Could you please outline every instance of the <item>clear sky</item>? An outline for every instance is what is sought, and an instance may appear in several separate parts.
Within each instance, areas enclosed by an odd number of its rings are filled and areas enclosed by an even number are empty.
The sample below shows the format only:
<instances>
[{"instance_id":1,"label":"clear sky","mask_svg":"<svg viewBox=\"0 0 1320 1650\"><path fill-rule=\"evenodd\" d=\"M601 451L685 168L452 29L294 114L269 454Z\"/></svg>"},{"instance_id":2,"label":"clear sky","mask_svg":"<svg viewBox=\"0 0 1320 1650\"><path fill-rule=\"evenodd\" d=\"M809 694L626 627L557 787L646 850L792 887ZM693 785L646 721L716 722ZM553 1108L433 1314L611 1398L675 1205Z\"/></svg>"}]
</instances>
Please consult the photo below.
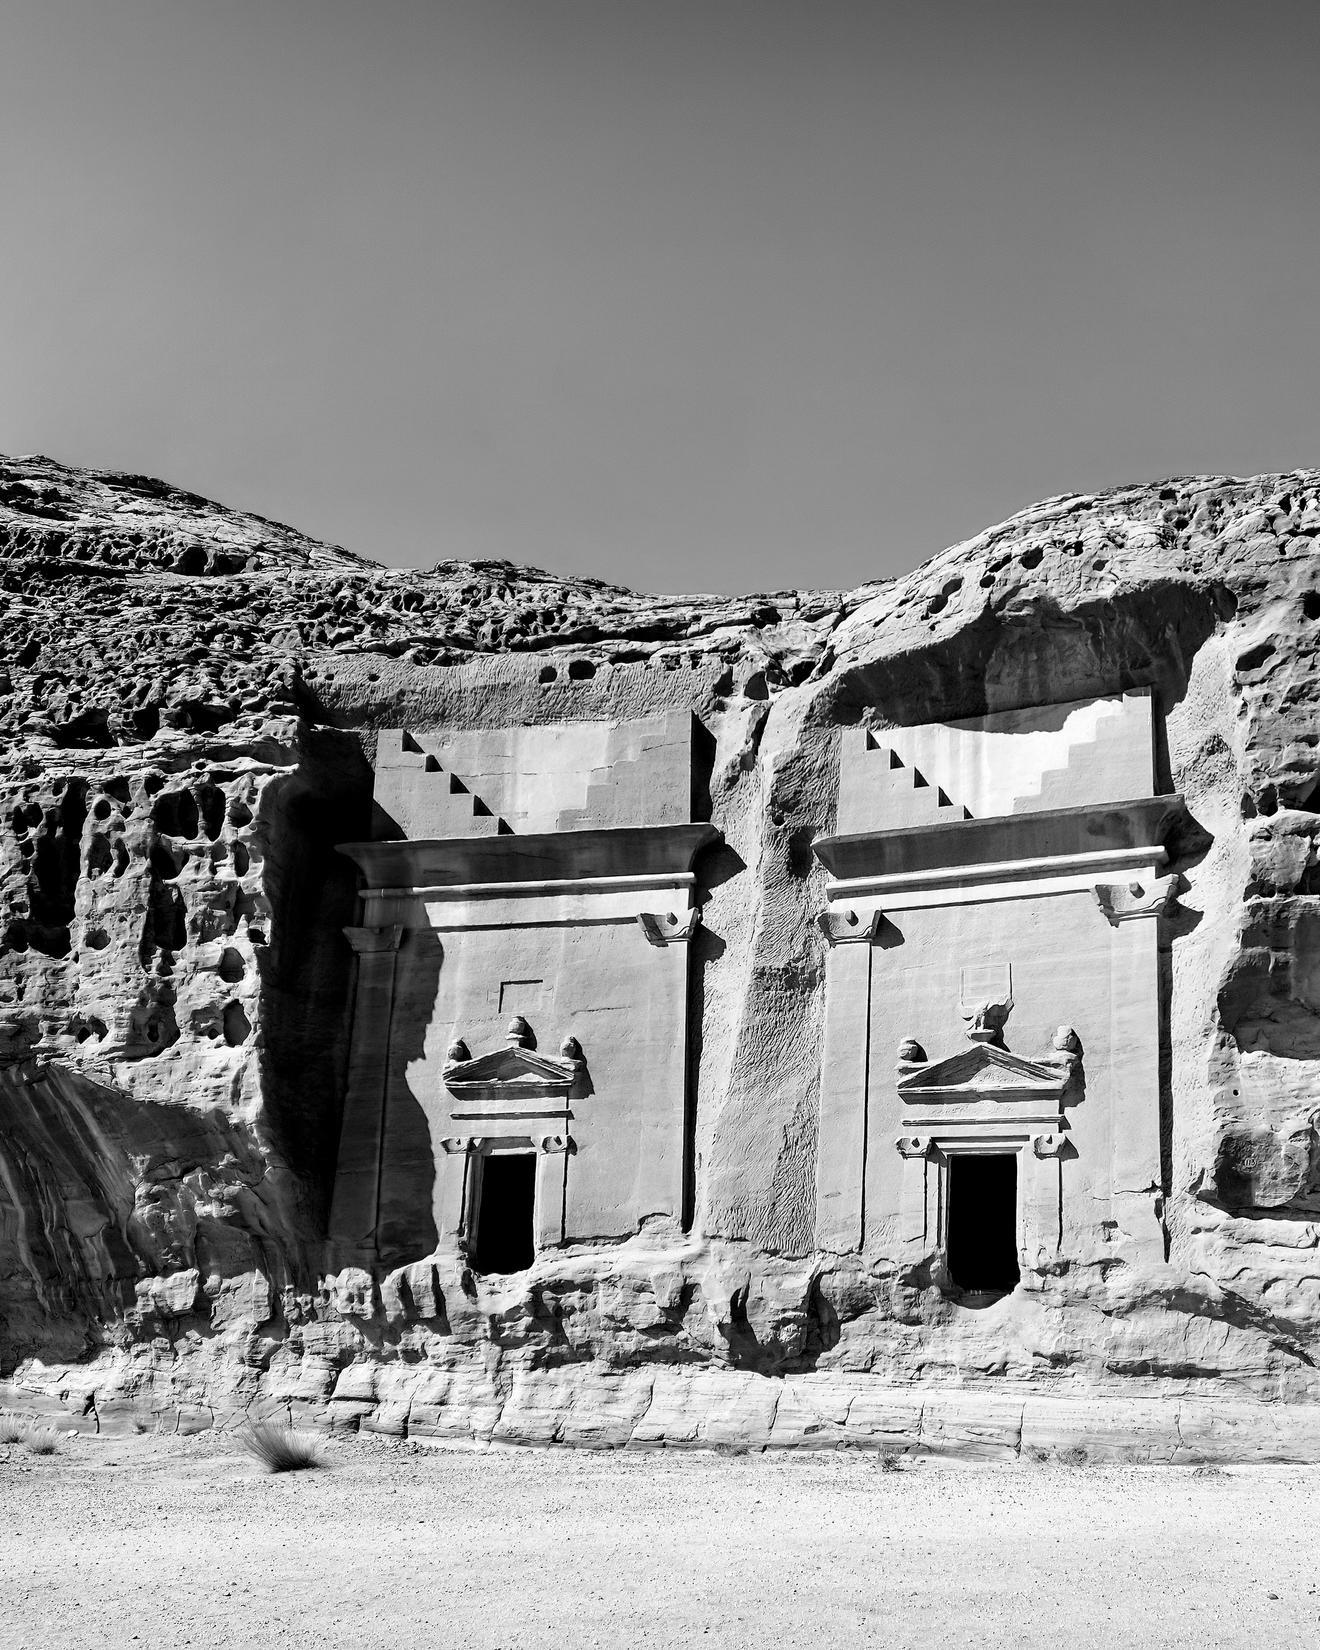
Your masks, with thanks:
<instances>
[{"instance_id":1,"label":"clear sky","mask_svg":"<svg viewBox=\"0 0 1320 1650\"><path fill-rule=\"evenodd\" d=\"M493 555L661 590L847 585L898 571L1043 495L1196 471L1242 473L1320 463L1320 5L1314 0L966 0L1 0L0 17L0 450L151 473L394 564Z\"/></svg>"}]
</instances>

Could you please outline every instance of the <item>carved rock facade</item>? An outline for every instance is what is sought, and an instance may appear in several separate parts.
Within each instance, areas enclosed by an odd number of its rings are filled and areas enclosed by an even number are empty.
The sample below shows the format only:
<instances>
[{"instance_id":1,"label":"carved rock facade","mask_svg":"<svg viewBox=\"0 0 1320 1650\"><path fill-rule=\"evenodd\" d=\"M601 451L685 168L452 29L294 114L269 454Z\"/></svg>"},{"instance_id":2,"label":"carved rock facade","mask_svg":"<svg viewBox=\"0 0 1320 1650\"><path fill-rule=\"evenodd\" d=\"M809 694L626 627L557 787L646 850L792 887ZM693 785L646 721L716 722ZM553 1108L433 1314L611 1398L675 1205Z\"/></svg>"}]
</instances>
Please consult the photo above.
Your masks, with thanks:
<instances>
[{"instance_id":1,"label":"carved rock facade","mask_svg":"<svg viewBox=\"0 0 1320 1650\"><path fill-rule=\"evenodd\" d=\"M24 460L0 468L0 562L9 646L0 722L0 1398L95 1428L153 1411L184 1427L272 1409L400 1434L594 1443L876 1443L1000 1414L1013 1437L1068 1431L1053 1409L1074 1394L1107 1405L1109 1436L1191 1438L1232 1398L1263 1438L1262 1403L1312 1404L1320 1342L1320 924L1316 875L1320 475L1188 481L1044 503L885 586L743 599L657 598L489 563L400 575L153 483Z\"/></svg>"}]
</instances>

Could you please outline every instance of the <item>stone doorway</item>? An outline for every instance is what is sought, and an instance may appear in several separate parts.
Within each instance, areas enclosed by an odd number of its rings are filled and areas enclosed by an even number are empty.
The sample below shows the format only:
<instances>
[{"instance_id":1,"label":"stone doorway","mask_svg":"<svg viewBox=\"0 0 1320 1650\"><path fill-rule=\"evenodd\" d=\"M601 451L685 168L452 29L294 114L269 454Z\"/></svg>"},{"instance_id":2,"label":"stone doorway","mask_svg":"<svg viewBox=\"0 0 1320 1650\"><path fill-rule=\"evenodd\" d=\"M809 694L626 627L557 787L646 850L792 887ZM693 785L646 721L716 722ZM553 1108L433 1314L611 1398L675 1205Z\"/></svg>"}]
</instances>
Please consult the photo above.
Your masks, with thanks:
<instances>
[{"instance_id":1,"label":"stone doorway","mask_svg":"<svg viewBox=\"0 0 1320 1650\"><path fill-rule=\"evenodd\" d=\"M475 1159L476 1174L472 1261L475 1272L505 1274L521 1271L531 1265L535 1255L534 1220L537 1154L533 1151L486 1153Z\"/></svg>"},{"instance_id":2,"label":"stone doorway","mask_svg":"<svg viewBox=\"0 0 1320 1650\"><path fill-rule=\"evenodd\" d=\"M1014 1289L1020 1281L1018 1254L1018 1154L957 1154L951 1155L948 1164L947 1264L951 1282L962 1292L965 1304L988 1304Z\"/></svg>"}]
</instances>

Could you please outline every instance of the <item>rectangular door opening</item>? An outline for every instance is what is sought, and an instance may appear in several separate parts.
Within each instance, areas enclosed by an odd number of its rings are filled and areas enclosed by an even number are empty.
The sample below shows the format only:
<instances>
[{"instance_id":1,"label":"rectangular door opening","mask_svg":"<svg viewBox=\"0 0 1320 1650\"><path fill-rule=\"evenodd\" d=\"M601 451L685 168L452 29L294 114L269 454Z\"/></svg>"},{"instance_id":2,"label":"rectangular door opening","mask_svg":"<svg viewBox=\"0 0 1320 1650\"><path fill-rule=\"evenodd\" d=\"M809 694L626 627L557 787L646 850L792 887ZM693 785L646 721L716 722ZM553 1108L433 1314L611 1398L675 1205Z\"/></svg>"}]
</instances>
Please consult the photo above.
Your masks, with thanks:
<instances>
[{"instance_id":1,"label":"rectangular door opening","mask_svg":"<svg viewBox=\"0 0 1320 1650\"><path fill-rule=\"evenodd\" d=\"M532 1265L535 1253L534 1225L536 1153L528 1151L484 1155L477 1160L475 1239L472 1262L476 1272L502 1274L518 1272Z\"/></svg>"},{"instance_id":2,"label":"rectangular door opening","mask_svg":"<svg viewBox=\"0 0 1320 1650\"><path fill-rule=\"evenodd\" d=\"M967 1294L998 1297L1013 1290L1020 1281L1017 1242L1017 1153L998 1155L951 1155L948 1164L947 1262L953 1285Z\"/></svg>"}]
</instances>

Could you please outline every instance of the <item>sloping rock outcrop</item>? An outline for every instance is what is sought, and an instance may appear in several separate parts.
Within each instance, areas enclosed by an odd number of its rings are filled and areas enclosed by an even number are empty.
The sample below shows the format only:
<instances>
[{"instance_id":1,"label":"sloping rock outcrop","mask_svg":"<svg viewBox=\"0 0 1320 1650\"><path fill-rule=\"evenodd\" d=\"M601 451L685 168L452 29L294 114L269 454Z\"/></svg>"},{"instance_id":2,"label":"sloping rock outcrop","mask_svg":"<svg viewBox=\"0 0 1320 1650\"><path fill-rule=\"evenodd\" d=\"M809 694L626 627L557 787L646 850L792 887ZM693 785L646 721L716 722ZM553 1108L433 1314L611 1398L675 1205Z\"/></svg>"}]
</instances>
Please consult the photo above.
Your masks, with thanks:
<instances>
[{"instance_id":1,"label":"sloping rock outcrop","mask_svg":"<svg viewBox=\"0 0 1320 1650\"><path fill-rule=\"evenodd\" d=\"M887 1391L966 1387L1013 1407L1015 1392L1308 1402L1320 1349L1320 886L1316 870L1320 761L1320 471L1249 479L1193 478L1043 502L896 579L851 591L662 598L489 561L393 571L144 478L75 471L36 457L0 463L0 1380L91 1425L155 1410L189 1426L276 1406L329 1422L425 1435L606 1442L796 1442L907 1435L884 1417ZM1163 1184L1152 1189L1165 1252L1156 1262L1096 1254L1034 1273L993 1314L958 1311L927 1280L817 1246L815 1203L825 966L815 839L834 825L840 731L876 714L899 727L1139 689L1159 699L1161 788L1184 797L1189 823L1169 846L1181 902L1164 963ZM628 1240L546 1252L518 1279L482 1280L439 1254L394 1255L388 1268L330 1265L325 1245L347 1071L356 872L336 846L372 835L372 773L382 729L478 729L645 717L690 710L708 735L700 804L725 844L706 868L708 950L694 1026L696 1201L688 1227L645 1221Z\"/></svg>"}]
</instances>

